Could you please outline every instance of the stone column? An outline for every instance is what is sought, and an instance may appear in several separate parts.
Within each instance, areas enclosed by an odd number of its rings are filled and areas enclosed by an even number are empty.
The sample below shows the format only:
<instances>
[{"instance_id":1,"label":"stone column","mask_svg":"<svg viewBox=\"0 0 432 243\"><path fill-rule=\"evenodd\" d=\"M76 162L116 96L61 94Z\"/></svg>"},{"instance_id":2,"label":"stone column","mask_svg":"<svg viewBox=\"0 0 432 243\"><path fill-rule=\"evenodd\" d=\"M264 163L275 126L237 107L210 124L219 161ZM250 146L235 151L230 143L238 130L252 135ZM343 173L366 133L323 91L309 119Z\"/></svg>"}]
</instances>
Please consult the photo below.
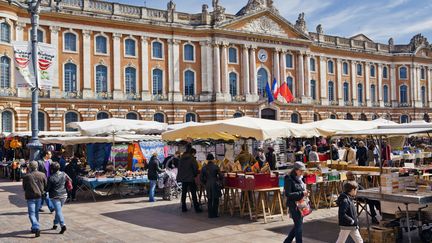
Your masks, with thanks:
<instances>
[{"instance_id":1,"label":"stone column","mask_svg":"<svg viewBox=\"0 0 432 243\"><path fill-rule=\"evenodd\" d=\"M277 86L279 87L281 83L280 77L280 66L279 59L280 53L279 55L280 50L279 48L275 48L273 52L273 71L274 75L273 75L277 82ZM273 84L273 80L271 77L270 83L271 85Z\"/></svg>"},{"instance_id":2,"label":"stone column","mask_svg":"<svg viewBox=\"0 0 432 243\"><path fill-rule=\"evenodd\" d=\"M356 64L358 64L354 61L351 61L351 90L352 88L351 94L353 106L358 106L357 93L357 88L356 71Z\"/></svg>"},{"instance_id":3,"label":"stone column","mask_svg":"<svg viewBox=\"0 0 432 243\"><path fill-rule=\"evenodd\" d=\"M249 82L250 78L249 59L249 52L247 44L242 47L242 70L243 90L244 95L248 98L251 94L250 89L250 84Z\"/></svg>"},{"instance_id":4,"label":"stone column","mask_svg":"<svg viewBox=\"0 0 432 243\"><path fill-rule=\"evenodd\" d=\"M208 72L207 65L211 65L212 64L207 62L207 51L208 45L207 41L202 41L200 42L201 54L201 80L202 90L200 96L200 101L211 101L211 97L212 97L211 93L209 92L208 79Z\"/></svg>"},{"instance_id":5,"label":"stone column","mask_svg":"<svg viewBox=\"0 0 432 243\"><path fill-rule=\"evenodd\" d=\"M279 60L280 66L280 70L281 74L280 78L279 87L283 84L281 83L287 82L286 67L286 61L285 57L286 53L286 50L281 50L281 53L279 57L280 61ZM286 102L284 98L281 98L280 101L285 102ZM293 94L295 97L294 93L292 90Z\"/></svg>"},{"instance_id":6,"label":"stone column","mask_svg":"<svg viewBox=\"0 0 432 243\"><path fill-rule=\"evenodd\" d=\"M148 37L142 35L141 40L141 72L142 88L141 95L142 101L150 101L152 96L149 87L149 62L148 41Z\"/></svg>"},{"instance_id":7,"label":"stone column","mask_svg":"<svg viewBox=\"0 0 432 243\"><path fill-rule=\"evenodd\" d=\"M23 41L24 39L24 35L23 30L24 32L25 23L23 22L16 22L15 31L15 37L16 41Z\"/></svg>"},{"instance_id":8,"label":"stone column","mask_svg":"<svg viewBox=\"0 0 432 243\"><path fill-rule=\"evenodd\" d=\"M382 82L383 76L383 67L381 63L378 64L377 75L376 73L378 80L378 84L377 101L379 102L379 106L382 107L384 107L383 94L383 86Z\"/></svg>"},{"instance_id":9,"label":"stone column","mask_svg":"<svg viewBox=\"0 0 432 243\"><path fill-rule=\"evenodd\" d=\"M255 46L251 46L250 55L250 59L249 57L250 63L250 68L249 66L250 76L251 90L252 96L246 101L250 101L255 102L259 100L258 91L257 73L256 58L256 51L257 47Z\"/></svg>"},{"instance_id":10,"label":"stone column","mask_svg":"<svg viewBox=\"0 0 432 243\"><path fill-rule=\"evenodd\" d=\"M59 87L60 85L59 84L60 80L64 80L60 77L59 78L59 73L64 73L60 71L63 69L61 63L58 63L58 57L59 49L58 51L59 41L58 34L60 30L60 27L56 26L50 26L50 35L51 43L50 43L55 50L56 56L53 62L57 64L52 78L53 82L52 85L52 89L50 92L50 97L53 98L60 98L61 96L61 92ZM77 91L80 91L80 86L78 82L76 87ZM64 91L64 86L63 89Z\"/></svg>"},{"instance_id":11,"label":"stone column","mask_svg":"<svg viewBox=\"0 0 432 243\"><path fill-rule=\"evenodd\" d=\"M430 66L428 67L426 67L427 75L427 99L429 108L431 108L432 106L432 76L431 78L432 70Z\"/></svg>"},{"instance_id":12,"label":"stone column","mask_svg":"<svg viewBox=\"0 0 432 243\"><path fill-rule=\"evenodd\" d=\"M91 76L92 72L91 55L92 54L91 49L91 41L90 37L91 35L91 31L87 30L82 30L83 36L83 66L82 64L83 72L83 98L86 99L93 99L94 97L94 90L92 90L92 80L93 80Z\"/></svg>"},{"instance_id":13,"label":"stone column","mask_svg":"<svg viewBox=\"0 0 432 243\"><path fill-rule=\"evenodd\" d=\"M339 105L340 106L344 106L343 93L343 86L342 71L343 73L342 66L342 60L338 58L337 61L337 66L336 70L337 74L337 98Z\"/></svg>"},{"instance_id":14,"label":"stone column","mask_svg":"<svg viewBox=\"0 0 432 243\"><path fill-rule=\"evenodd\" d=\"M221 71L220 52L220 46L219 48L220 43L215 42L213 46L213 55L214 61L213 59L214 73L214 91L216 95L216 101L223 101L223 97L221 93Z\"/></svg>"},{"instance_id":15,"label":"stone column","mask_svg":"<svg viewBox=\"0 0 432 243\"><path fill-rule=\"evenodd\" d=\"M222 43L221 62L221 87L224 99L224 100L228 102L231 101L231 96L229 92L229 83L228 64L228 47L229 43L225 42Z\"/></svg>"},{"instance_id":16,"label":"stone column","mask_svg":"<svg viewBox=\"0 0 432 243\"><path fill-rule=\"evenodd\" d=\"M372 105L371 95L370 82L370 68L371 64L367 62L366 62L364 66L365 85L364 89L365 89L366 96L365 99L367 107L371 107Z\"/></svg>"},{"instance_id":17,"label":"stone column","mask_svg":"<svg viewBox=\"0 0 432 243\"><path fill-rule=\"evenodd\" d=\"M321 99L321 104L326 106L329 104L327 96L327 61L325 57L324 56L320 56L320 81Z\"/></svg>"},{"instance_id":18,"label":"stone column","mask_svg":"<svg viewBox=\"0 0 432 243\"><path fill-rule=\"evenodd\" d=\"M209 98L209 99L213 100L213 56L212 43L209 41L207 41L206 53L207 53L206 57L207 69L207 87Z\"/></svg>"},{"instance_id":19,"label":"stone column","mask_svg":"<svg viewBox=\"0 0 432 243\"><path fill-rule=\"evenodd\" d=\"M417 64L415 69L416 73L416 77L414 81L415 83L415 91L414 89L415 97L415 103L416 107L423 107L423 104L421 98L421 69Z\"/></svg>"},{"instance_id":20,"label":"stone column","mask_svg":"<svg viewBox=\"0 0 432 243\"><path fill-rule=\"evenodd\" d=\"M299 86L299 96L302 98L304 98L305 94L304 85L305 81L304 76L304 60L303 53L299 52L298 57L298 62L297 60L298 66L298 79L297 77L298 82L297 82Z\"/></svg>"},{"instance_id":21,"label":"stone column","mask_svg":"<svg viewBox=\"0 0 432 243\"><path fill-rule=\"evenodd\" d=\"M397 94L396 76L396 69L395 64L391 64L390 72L391 86L391 97L392 105L393 107L397 107L398 105L397 97L396 92Z\"/></svg>"},{"instance_id":22,"label":"stone column","mask_svg":"<svg viewBox=\"0 0 432 243\"><path fill-rule=\"evenodd\" d=\"M182 95L180 91L180 51L179 47L180 41L175 39L171 39L167 41L169 46L168 48L169 58L168 63L169 61L169 97L170 101L174 101L177 102L182 101Z\"/></svg>"},{"instance_id":23,"label":"stone column","mask_svg":"<svg viewBox=\"0 0 432 243\"><path fill-rule=\"evenodd\" d=\"M310 55L309 53L305 55L304 54L305 70L305 77L303 83L303 95L302 100L304 100L303 104L304 103L306 103L310 104L311 102L311 95L310 97L311 91L310 84L311 74L310 69L311 71L310 62Z\"/></svg>"},{"instance_id":24,"label":"stone column","mask_svg":"<svg viewBox=\"0 0 432 243\"><path fill-rule=\"evenodd\" d=\"M113 66L111 70L113 70L114 85L113 92L113 99L118 100L120 100L124 98L124 93L122 89L121 82L122 80L121 75L122 71L121 62L121 54L120 45L121 37L122 35L118 33L113 33ZM110 87L109 83L107 87ZM110 90L107 91L110 92Z\"/></svg>"}]
</instances>

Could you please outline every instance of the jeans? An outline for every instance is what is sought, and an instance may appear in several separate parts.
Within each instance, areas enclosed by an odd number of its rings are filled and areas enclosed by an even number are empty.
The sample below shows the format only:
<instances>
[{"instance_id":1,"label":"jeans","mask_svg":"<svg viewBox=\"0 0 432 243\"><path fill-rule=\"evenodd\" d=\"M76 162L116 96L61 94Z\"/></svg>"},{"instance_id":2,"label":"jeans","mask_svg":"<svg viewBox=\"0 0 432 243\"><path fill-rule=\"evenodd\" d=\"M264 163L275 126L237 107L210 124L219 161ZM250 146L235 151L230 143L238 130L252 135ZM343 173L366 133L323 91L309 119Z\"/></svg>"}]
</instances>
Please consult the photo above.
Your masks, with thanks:
<instances>
[{"instance_id":1,"label":"jeans","mask_svg":"<svg viewBox=\"0 0 432 243\"><path fill-rule=\"evenodd\" d=\"M39 230L40 225L39 222L39 211L41 203L41 199L29 199L31 200L27 200L28 212L29 218L32 226L31 227L32 230Z\"/></svg>"},{"instance_id":2,"label":"jeans","mask_svg":"<svg viewBox=\"0 0 432 243\"><path fill-rule=\"evenodd\" d=\"M284 243L291 243L295 237L296 243L302 243L302 230L303 218L300 213L300 211L296 208L293 209L289 209L290 214L294 222L294 226L291 230L288 236L284 241Z\"/></svg>"},{"instance_id":3,"label":"jeans","mask_svg":"<svg viewBox=\"0 0 432 243\"><path fill-rule=\"evenodd\" d=\"M349 235L350 235L352 239L353 239L355 243L363 243L363 240L358 229L356 227L355 229L349 230L341 229L337 240L336 243L345 243Z\"/></svg>"},{"instance_id":4,"label":"jeans","mask_svg":"<svg viewBox=\"0 0 432 243\"><path fill-rule=\"evenodd\" d=\"M185 210L187 209L186 204L186 197L189 189L192 195L192 198L195 210L199 210L200 209L199 204L197 198L197 192L196 194L197 188L195 182L182 182L182 190L181 201L182 209Z\"/></svg>"},{"instance_id":5,"label":"jeans","mask_svg":"<svg viewBox=\"0 0 432 243\"><path fill-rule=\"evenodd\" d=\"M64 226L65 225L64 221L64 217L62 212L62 208L65 202L66 198L53 198L52 200L51 198L54 208L55 212L54 225L60 224L60 226Z\"/></svg>"},{"instance_id":6,"label":"jeans","mask_svg":"<svg viewBox=\"0 0 432 243\"><path fill-rule=\"evenodd\" d=\"M51 212L54 211L54 207L52 202L51 199L50 200L48 193L47 195L42 197L42 200L40 206L40 208L41 210L44 203L44 201L45 201L48 207L48 208Z\"/></svg>"},{"instance_id":7,"label":"jeans","mask_svg":"<svg viewBox=\"0 0 432 243\"><path fill-rule=\"evenodd\" d=\"M149 199L150 202L154 202L155 200L154 198L156 186L157 184L157 180L150 180L150 184Z\"/></svg>"}]
</instances>

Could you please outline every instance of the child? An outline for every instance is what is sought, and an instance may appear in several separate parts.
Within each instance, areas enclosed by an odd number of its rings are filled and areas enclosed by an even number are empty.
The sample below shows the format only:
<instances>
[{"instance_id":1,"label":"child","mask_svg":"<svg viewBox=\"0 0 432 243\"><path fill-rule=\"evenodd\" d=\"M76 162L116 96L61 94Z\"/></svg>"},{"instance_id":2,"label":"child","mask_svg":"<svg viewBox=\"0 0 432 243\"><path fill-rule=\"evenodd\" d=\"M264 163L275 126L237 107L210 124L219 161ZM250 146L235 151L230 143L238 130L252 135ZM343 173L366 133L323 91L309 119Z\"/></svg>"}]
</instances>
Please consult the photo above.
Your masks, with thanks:
<instances>
[{"instance_id":1,"label":"child","mask_svg":"<svg viewBox=\"0 0 432 243\"><path fill-rule=\"evenodd\" d=\"M337 205L339 206L338 217L339 221L339 225L341 229L336 243L345 243L350 234L352 238L356 243L363 243L359 230L358 222L358 218L356 208L353 202L353 198L357 195L358 184L354 181L347 181L343 186L344 191L339 197L337 201Z\"/></svg>"}]
</instances>

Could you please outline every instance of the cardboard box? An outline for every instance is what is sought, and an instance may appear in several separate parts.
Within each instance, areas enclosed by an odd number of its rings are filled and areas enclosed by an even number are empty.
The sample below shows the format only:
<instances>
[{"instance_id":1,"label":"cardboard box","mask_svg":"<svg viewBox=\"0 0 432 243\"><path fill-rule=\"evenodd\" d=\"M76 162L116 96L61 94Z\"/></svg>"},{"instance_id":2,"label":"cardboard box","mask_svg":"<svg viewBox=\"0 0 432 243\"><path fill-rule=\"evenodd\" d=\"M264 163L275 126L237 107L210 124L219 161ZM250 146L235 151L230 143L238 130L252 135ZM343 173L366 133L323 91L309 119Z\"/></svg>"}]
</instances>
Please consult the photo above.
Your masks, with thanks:
<instances>
[{"instance_id":1,"label":"cardboard box","mask_svg":"<svg viewBox=\"0 0 432 243\"><path fill-rule=\"evenodd\" d=\"M386 228L378 226L372 226L371 228L370 226L371 242L369 243L396 243L397 235L397 231L394 230L396 229L390 228ZM369 242L368 232L367 228L360 228L360 233L362 237L364 242Z\"/></svg>"}]
</instances>

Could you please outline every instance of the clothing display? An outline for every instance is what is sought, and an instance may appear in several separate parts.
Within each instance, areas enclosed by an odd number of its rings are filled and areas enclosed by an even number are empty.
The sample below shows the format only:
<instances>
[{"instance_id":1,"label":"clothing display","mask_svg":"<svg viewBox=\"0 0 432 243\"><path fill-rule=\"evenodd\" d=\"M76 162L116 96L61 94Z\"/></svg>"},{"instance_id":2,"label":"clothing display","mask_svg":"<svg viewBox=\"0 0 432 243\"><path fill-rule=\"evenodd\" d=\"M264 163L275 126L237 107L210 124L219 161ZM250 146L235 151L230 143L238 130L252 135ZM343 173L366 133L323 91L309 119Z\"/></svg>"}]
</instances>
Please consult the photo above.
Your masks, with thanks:
<instances>
[{"instance_id":1,"label":"clothing display","mask_svg":"<svg viewBox=\"0 0 432 243\"><path fill-rule=\"evenodd\" d=\"M108 164L111 164L115 166L115 168L120 168L127 169L128 163L128 155L129 157L128 149L128 145L126 144L117 144L111 147L111 152L109 157Z\"/></svg>"},{"instance_id":2,"label":"clothing display","mask_svg":"<svg viewBox=\"0 0 432 243\"><path fill-rule=\"evenodd\" d=\"M101 143L97 144L88 144L86 145L87 157L87 162L91 169L94 170L104 170L106 166L107 161L110 156L111 147L112 145L108 143Z\"/></svg>"}]
</instances>

